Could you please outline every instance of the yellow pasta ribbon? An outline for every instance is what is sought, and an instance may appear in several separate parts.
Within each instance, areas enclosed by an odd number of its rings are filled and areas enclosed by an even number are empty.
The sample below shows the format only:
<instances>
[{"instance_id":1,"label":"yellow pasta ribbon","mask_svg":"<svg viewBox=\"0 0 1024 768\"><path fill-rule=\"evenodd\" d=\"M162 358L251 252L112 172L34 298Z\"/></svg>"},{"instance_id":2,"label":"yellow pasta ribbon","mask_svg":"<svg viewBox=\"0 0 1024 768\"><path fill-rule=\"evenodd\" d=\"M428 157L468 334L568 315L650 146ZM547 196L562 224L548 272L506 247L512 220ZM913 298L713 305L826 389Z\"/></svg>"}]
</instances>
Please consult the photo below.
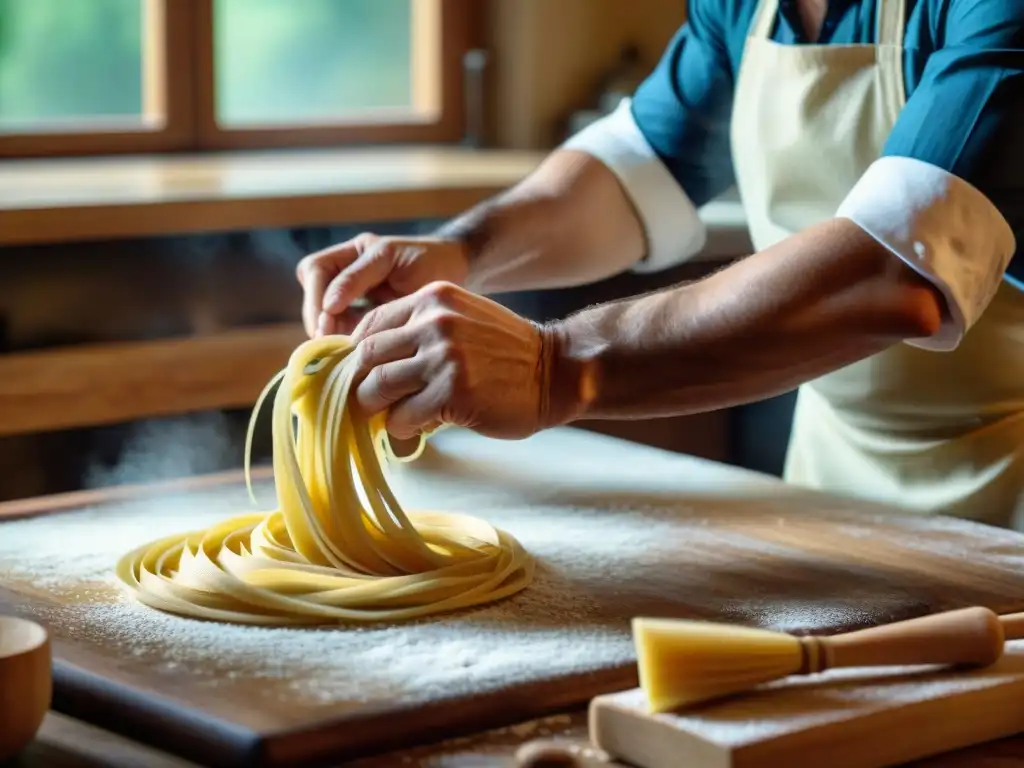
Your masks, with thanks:
<instances>
[{"instance_id":1,"label":"yellow pasta ribbon","mask_svg":"<svg viewBox=\"0 0 1024 768\"><path fill-rule=\"evenodd\" d=\"M399 458L390 447L383 413L369 420L351 404L354 347L348 337L336 336L307 341L294 351L286 368L269 382L254 408L246 443L245 466L247 484L252 495L250 464L253 432L261 407L275 387L272 420L273 466L278 508L270 512L239 515L204 530L180 534L146 544L123 556L115 570L120 583L134 598L154 609L200 619L262 625L298 625L405 620L492 602L521 591L532 582L534 561L513 536L471 516L444 512L404 511L385 479L384 463L417 459L427 445L423 435L414 454Z\"/></svg>"}]
</instances>

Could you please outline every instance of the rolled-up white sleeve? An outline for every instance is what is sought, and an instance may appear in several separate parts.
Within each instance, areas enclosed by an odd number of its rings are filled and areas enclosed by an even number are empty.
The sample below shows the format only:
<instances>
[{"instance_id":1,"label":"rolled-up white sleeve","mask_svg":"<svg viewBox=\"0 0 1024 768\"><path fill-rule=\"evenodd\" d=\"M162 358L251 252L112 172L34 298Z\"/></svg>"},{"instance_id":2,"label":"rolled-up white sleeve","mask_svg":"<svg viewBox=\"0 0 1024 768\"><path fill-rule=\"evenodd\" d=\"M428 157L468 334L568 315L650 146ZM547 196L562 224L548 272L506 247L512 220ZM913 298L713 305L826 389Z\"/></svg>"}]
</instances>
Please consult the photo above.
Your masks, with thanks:
<instances>
[{"instance_id":1,"label":"rolled-up white sleeve","mask_svg":"<svg viewBox=\"0 0 1024 768\"><path fill-rule=\"evenodd\" d=\"M905 263L939 289L945 298L948 313L939 332L929 338L908 340L909 344L928 350L945 351L954 350L993 299L1016 247L1013 230L995 205L974 186L937 166L910 157L884 156L871 165L840 206L836 215L853 221Z\"/></svg>"},{"instance_id":2,"label":"rolled-up white sleeve","mask_svg":"<svg viewBox=\"0 0 1024 768\"><path fill-rule=\"evenodd\" d=\"M633 205L644 229L646 240L646 255L631 268L635 272L657 272L682 263L700 253L706 242L706 229L694 204L660 159L642 133L633 116L630 99L624 99L615 111L585 128L564 143L563 148L584 152L598 159L615 174Z\"/></svg>"}]
</instances>

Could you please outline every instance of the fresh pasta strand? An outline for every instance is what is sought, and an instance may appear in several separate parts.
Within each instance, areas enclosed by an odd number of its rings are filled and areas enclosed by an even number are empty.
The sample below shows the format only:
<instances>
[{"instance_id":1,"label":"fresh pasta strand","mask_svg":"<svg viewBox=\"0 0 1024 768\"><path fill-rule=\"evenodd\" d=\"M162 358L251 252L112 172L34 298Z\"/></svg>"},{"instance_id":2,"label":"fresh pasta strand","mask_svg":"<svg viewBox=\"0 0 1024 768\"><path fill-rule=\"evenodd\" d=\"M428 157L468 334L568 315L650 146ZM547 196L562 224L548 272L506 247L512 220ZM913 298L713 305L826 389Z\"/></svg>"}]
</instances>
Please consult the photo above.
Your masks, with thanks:
<instances>
[{"instance_id":1,"label":"fresh pasta strand","mask_svg":"<svg viewBox=\"0 0 1024 768\"><path fill-rule=\"evenodd\" d=\"M286 368L267 385L254 408L246 443L246 478L251 496L250 458L254 426L261 407L276 385L272 418L273 464L278 506L274 511L239 515L206 529L165 538L132 550L117 563L116 574L122 586L139 601L155 609L198 619L264 625L298 625L403 620L489 603L521 591L533 581L534 561L513 536L471 516L441 512L405 512L390 488L381 466L388 461L412 461L424 451L426 436L411 456L397 458L389 444L383 413L369 420L349 404L353 370L352 343L347 337L337 336L307 341L294 351Z\"/></svg>"}]
</instances>

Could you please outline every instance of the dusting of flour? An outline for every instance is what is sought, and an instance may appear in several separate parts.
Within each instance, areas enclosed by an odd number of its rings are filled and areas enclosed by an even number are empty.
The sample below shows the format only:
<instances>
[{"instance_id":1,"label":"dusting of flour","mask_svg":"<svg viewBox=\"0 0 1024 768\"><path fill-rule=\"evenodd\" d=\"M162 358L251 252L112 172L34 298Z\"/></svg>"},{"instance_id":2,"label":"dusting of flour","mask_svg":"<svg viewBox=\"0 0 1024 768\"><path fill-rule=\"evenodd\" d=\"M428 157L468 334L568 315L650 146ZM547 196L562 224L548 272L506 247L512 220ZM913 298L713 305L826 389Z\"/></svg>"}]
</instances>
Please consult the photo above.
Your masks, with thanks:
<instances>
[{"instance_id":1,"label":"dusting of flour","mask_svg":"<svg viewBox=\"0 0 1024 768\"><path fill-rule=\"evenodd\" d=\"M314 628L264 628L201 622L162 613L136 603L121 591L112 573L118 558L135 547L162 536L205 527L239 511L237 490L221 498L211 493L170 510L153 504L137 503L9 523L0 527L0 584L36 598L33 613L56 633L161 674L193 677L195 685L210 688L257 679L265 684L245 688L286 705L289 700L308 706L379 700L412 703L626 664L633 659L627 617L603 615L601 606L565 576L563 526L538 523L520 537L539 563L532 587L509 600L457 615L391 625ZM617 537L600 524L590 527L581 524L576 532L591 557L614 546ZM588 577L577 556L574 578ZM591 565L600 568L600 556Z\"/></svg>"},{"instance_id":2,"label":"dusting of flour","mask_svg":"<svg viewBox=\"0 0 1024 768\"><path fill-rule=\"evenodd\" d=\"M53 633L133 668L165 676L170 687L232 692L231 701L254 699L253 707L285 712L382 702L412 704L471 693L484 694L555 679L570 687L572 676L630 666L634 658L629 628L632 616L651 615L722 619L787 631L835 632L946 607L950 597L1013 608L1024 593L1024 551L1018 539L959 521L944 523L906 515L876 520L837 501L832 505L777 483L707 463L557 429L525 441L487 441L455 431L439 435L422 459L393 473L393 488L408 509L438 509L475 515L515 535L538 563L536 582L518 595L490 606L399 625L344 626L321 629L263 628L206 623L163 614L126 599L112 578L115 564L127 551L160 537L204 527L252 508L241 489L232 486L0 524L0 584L31 602L31 614L47 622ZM274 493L264 484L258 508L271 508Z\"/></svg>"}]
</instances>

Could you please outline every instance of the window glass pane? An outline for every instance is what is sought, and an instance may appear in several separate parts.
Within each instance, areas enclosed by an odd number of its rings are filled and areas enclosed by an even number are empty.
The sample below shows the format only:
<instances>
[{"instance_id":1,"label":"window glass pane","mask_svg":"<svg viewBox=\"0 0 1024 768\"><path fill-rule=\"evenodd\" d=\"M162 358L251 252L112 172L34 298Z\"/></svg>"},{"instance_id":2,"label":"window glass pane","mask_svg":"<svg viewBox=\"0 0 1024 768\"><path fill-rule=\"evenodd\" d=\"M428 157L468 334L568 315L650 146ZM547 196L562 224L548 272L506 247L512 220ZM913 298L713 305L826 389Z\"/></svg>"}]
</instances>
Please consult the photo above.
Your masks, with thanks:
<instances>
[{"instance_id":1,"label":"window glass pane","mask_svg":"<svg viewBox=\"0 0 1024 768\"><path fill-rule=\"evenodd\" d=\"M42 124L67 122L68 129L106 118L140 118L142 111L142 43L143 15L142 0L0 0L0 130Z\"/></svg>"},{"instance_id":2,"label":"window glass pane","mask_svg":"<svg viewBox=\"0 0 1024 768\"><path fill-rule=\"evenodd\" d=\"M218 121L223 124L324 123L341 121L355 114L383 110L412 111L412 3L416 0L216 0L214 20L217 106Z\"/></svg>"}]
</instances>

